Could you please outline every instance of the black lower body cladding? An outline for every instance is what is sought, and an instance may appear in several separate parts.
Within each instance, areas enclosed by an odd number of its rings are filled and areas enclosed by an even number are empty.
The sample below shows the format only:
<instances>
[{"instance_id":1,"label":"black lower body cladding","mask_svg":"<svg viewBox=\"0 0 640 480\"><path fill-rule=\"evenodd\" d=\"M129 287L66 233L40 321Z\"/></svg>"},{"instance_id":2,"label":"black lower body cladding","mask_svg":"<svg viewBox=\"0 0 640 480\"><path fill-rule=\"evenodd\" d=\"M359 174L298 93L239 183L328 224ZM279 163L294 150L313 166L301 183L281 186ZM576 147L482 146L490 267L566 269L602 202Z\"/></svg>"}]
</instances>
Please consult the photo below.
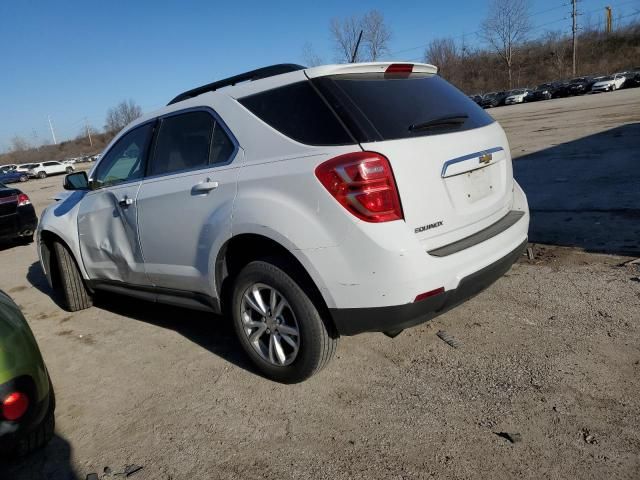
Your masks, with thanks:
<instances>
[{"instance_id":1,"label":"black lower body cladding","mask_svg":"<svg viewBox=\"0 0 640 480\"><path fill-rule=\"evenodd\" d=\"M451 309L476 295L488 287L507 272L526 249L527 240L501 259L474 273L462 279L456 289L450 290L417 302L401 305L384 307L364 308L330 309L333 320L340 335L353 335L366 332L394 332L426 322Z\"/></svg>"}]
</instances>

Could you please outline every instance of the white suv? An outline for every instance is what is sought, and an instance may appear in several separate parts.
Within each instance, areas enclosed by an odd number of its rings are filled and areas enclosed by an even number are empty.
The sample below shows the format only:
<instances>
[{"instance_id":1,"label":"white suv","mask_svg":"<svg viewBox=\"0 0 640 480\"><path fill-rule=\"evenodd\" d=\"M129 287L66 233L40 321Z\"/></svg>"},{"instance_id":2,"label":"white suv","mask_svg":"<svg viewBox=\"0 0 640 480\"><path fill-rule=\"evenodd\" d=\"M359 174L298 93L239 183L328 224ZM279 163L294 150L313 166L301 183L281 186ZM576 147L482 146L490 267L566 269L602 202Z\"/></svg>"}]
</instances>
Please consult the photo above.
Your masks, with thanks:
<instances>
[{"instance_id":1,"label":"white suv","mask_svg":"<svg viewBox=\"0 0 640 480\"><path fill-rule=\"evenodd\" d=\"M70 173L74 171L73 165L69 165L56 161L47 161L49 162L35 163L30 165L28 172L29 176L34 177L41 178L45 178L50 175L62 174L66 173Z\"/></svg>"},{"instance_id":2,"label":"white suv","mask_svg":"<svg viewBox=\"0 0 640 480\"><path fill-rule=\"evenodd\" d=\"M37 234L41 263L52 287L62 289L69 311L91 307L93 292L107 290L154 301L230 315L244 350L266 376L282 382L299 382L321 369L333 355L339 336L379 330L395 337L402 329L424 322L475 295L505 273L526 247L529 214L525 195L513 178L509 148L502 128L476 104L436 74L436 68L427 64L369 63L306 68L290 64L267 67L191 90L177 97L164 108L133 122L115 138L88 176L83 171L66 176L64 188L74 191L43 211Z\"/></svg>"}]
</instances>

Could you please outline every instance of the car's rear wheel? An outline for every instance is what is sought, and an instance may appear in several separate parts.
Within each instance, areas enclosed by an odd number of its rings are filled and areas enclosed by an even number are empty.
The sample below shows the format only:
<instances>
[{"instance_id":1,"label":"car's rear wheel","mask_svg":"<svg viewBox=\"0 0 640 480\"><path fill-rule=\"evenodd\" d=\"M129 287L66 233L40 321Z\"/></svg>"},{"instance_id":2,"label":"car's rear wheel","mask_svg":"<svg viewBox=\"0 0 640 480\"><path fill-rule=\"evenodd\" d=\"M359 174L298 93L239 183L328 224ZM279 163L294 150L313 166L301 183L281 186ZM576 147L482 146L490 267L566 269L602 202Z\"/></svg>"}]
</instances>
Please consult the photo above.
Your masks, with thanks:
<instances>
[{"instance_id":1,"label":"car's rear wheel","mask_svg":"<svg viewBox=\"0 0 640 480\"><path fill-rule=\"evenodd\" d=\"M73 168L71 167L67 167L66 169L66 173L69 174L73 172Z\"/></svg>"},{"instance_id":2,"label":"car's rear wheel","mask_svg":"<svg viewBox=\"0 0 640 480\"><path fill-rule=\"evenodd\" d=\"M86 309L93 305L93 301L91 296L85 285L77 265L73 257L65 245L57 241L53 244L56 257L61 288L64 296L65 308L70 312Z\"/></svg>"},{"instance_id":3,"label":"car's rear wheel","mask_svg":"<svg viewBox=\"0 0 640 480\"><path fill-rule=\"evenodd\" d=\"M26 175L22 175L19 177L19 181L22 182L26 182L28 180L28 176Z\"/></svg>"},{"instance_id":4,"label":"car's rear wheel","mask_svg":"<svg viewBox=\"0 0 640 480\"><path fill-rule=\"evenodd\" d=\"M38 171L37 177L41 179L42 179L46 178L47 175L45 171L40 171L39 173Z\"/></svg>"},{"instance_id":5,"label":"car's rear wheel","mask_svg":"<svg viewBox=\"0 0 640 480\"><path fill-rule=\"evenodd\" d=\"M261 372L271 379L285 383L295 383L303 381L321 370L333 356L338 342L338 336L332 333L311 298L300 283L296 282L285 270L292 271L285 264L273 259L250 262L238 275L235 282L232 300L232 314L235 331L244 350Z\"/></svg>"}]
</instances>

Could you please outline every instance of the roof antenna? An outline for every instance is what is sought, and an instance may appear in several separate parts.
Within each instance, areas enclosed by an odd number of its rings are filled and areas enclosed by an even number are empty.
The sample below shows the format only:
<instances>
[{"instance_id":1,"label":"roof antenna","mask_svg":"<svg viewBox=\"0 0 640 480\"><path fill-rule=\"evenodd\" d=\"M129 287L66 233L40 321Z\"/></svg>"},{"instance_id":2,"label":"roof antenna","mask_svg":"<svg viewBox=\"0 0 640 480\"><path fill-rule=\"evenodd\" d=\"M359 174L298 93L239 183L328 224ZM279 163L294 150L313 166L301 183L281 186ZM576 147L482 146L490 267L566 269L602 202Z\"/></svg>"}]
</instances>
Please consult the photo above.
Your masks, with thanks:
<instances>
[{"instance_id":1,"label":"roof antenna","mask_svg":"<svg viewBox=\"0 0 640 480\"><path fill-rule=\"evenodd\" d=\"M356 58L361 40L363 34L363 30L361 30L359 34L357 42L354 49L350 63L355 63Z\"/></svg>"}]
</instances>

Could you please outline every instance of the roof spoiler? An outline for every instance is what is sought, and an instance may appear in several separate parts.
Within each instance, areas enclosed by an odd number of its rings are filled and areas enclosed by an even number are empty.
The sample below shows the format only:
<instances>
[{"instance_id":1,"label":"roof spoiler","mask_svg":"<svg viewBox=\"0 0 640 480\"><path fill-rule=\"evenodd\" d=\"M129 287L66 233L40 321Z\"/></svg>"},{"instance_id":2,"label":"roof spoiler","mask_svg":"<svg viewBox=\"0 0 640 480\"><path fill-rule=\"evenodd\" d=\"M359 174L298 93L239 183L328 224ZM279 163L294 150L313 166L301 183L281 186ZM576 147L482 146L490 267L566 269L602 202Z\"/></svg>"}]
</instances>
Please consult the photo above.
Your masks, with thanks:
<instances>
[{"instance_id":1,"label":"roof spoiler","mask_svg":"<svg viewBox=\"0 0 640 480\"><path fill-rule=\"evenodd\" d=\"M295 64L278 64L261 68L210 83L184 92L172 99L167 105L171 105L175 103L195 97L204 93L210 92L224 87L231 86L247 81L253 81L273 76L300 70L304 70L306 67Z\"/></svg>"},{"instance_id":2,"label":"roof spoiler","mask_svg":"<svg viewBox=\"0 0 640 480\"><path fill-rule=\"evenodd\" d=\"M398 71L409 71L401 67L410 67L410 73L424 73L437 74L438 68L432 65L423 63L401 62L370 62L368 63L358 63L346 64L326 65L307 69L305 72L308 78L315 78L330 75L349 74L372 73L382 73Z\"/></svg>"}]
</instances>

